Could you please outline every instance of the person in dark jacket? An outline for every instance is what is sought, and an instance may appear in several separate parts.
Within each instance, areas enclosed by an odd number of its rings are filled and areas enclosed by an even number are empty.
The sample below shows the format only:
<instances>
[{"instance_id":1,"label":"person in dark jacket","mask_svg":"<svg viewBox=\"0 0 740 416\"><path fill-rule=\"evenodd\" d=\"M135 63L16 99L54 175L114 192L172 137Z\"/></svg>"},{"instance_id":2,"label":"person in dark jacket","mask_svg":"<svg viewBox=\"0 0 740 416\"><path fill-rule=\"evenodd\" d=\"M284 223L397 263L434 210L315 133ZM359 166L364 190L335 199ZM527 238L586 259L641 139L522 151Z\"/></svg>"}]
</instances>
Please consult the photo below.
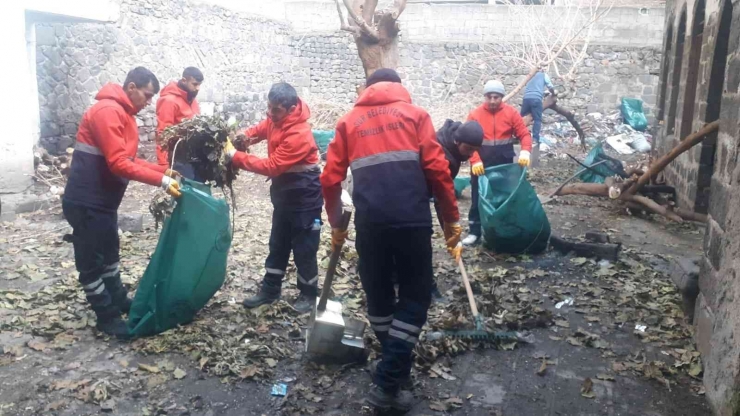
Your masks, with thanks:
<instances>
[{"instance_id":1,"label":"person in dark jacket","mask_svg":"<svg viewBox=\"0 0 740 416\"><path fill-rule=\"evenodd\" d=\"M158 79L144 67L138 67L129 72L122 86L110 83L103 86L96 96L97 102L84 114L78 130L69 177L62 200L63 214L73 229L73 234L64 238L73 243L76 266L86 297L97 317L97 328L103 332L122 338L128 337L128 327L121 317L121 313L128 313L132 303L121 281L119 266L119 244L117 212L130 179L154 186L160 186L172 196L180 197L179 184L174 178L178 173L161 166L148 162L137 157L139 135L135 116L138 112L151 103L152 98L159 90Z\"/></svg>"},{"instance_id":2,"label":"person in dark jacket","mask_svg":"<svg viewBox=\"0 0 740 416\"><path fill-rule=\"evenodd\" d=\"M462 162L467 161L476 152L480 149L483 139L483 129L477 121L470 121L463 123L447 119L444 124L436 133L437 140L442 147L449 166L450 177L454 180L459 172ZM446 300L437 287L436 280L432 281L432 297L435 302L443 302ZM444 223L441 211L439 205L435 198L435 209L440 226L444 231Z\"/></svg>"},{"instance_id":3,"label":"person in dark jacket","mask_svg":"<svg viewBox=\"0 0 740 416\"><path fill-rule=\"evenodd\" d=\"M250 145L267 139L268 158L261 158L235 149L229 141L227 152L235 167L270 177L272 181L270 191L273 207L272 228L269 243L270 252L265 262L266 273L259 292L256 296L244 300L243 305L248 309L280 299L282 282L292 250L297 270L297 285L301 293L293 306L301 313L309 312L316 305L318 274L317 254L319 246L323 200L320 181L319 154L308 122L310 111L306 103L299 99L296 90L288 83L277 83L272 86L268 95L268 117L257 125L246 130L244 134Z\"/></svg>"}]
</instances>

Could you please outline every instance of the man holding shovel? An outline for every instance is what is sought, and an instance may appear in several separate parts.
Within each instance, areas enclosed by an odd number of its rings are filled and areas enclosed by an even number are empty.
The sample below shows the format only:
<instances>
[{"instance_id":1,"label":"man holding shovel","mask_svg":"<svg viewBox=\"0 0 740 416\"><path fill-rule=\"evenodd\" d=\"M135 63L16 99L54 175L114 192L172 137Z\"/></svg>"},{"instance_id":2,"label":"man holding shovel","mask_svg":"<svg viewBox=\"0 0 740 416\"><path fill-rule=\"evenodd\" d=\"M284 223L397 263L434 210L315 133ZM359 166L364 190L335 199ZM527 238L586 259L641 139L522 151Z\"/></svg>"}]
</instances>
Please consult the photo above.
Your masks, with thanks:
<instances>
[{"instance_id":1,"label":"man holding shovel","mask_svg":"<svg viewBox=\"0 0 740 416\"><path fill-rule=\"evenodd\" d=\"M514 148L515 136L520 140L522 149L519 155L518 164L524 167L529 166L532 147L531 135L518 111L502 101L506 91L503 85L499 80L491 80L486 83L483 90L484 96L484 102L469 114L468 121L476 121L483 127L484 137L481 149L470 158L471 168L472 201L469 213L469 233L463 241L463 245L472 245L479 242L482 232L480 216L478 205L478 176L484 175L486 167L513 163L513 159L516 155Z\"/></svg>"},{"instance_id":2,"label":"man holding shovel","mask_svg":"<svg viewBox=\"0 0 740 416\"><path fill-rule=\"evenodd\" d=\"M411 104L410 96L396 72L390 69L379 69L367 79L367 86L358 99L353 110L338 121L335 138L329 146L326 165L321 179L329 221L332 226L332 243L336 248L346 237L346 231L341 229L341 183L351 167L354 182L353 195L357 235L356 246L360 258L359 272L368 303L368 318L382 347L382 358L374 375L374 385L366 400L377 408L407 410L414 404L410 393L400 391L401 381L408 378L411 368L411 354L426 319L431 300L431 288L433 276L431 239L432 223L429 196L430 189L441 207L448 249L457 258L461 254L459 215L452 181L442 148L437 141L430 117L424 110ZM397 303L392 280L393 271L397 273L399 290Z\"/></svg>"},{"instance_id":3,"label":"man holding shovel","mask_svg":"<svg viewBox=\"0 0 740 416\"><path fill-rule=\"evenodd\" d=\"M270 251L265 263L266 272L259 293L243 302L245 308L253 308L263 304L272 303L280 298L282 282L292 250L297 268L297 285L301 293L293 306L301 313L306 313L316 306L318 275L317 253L320 241L321 213L323 202L321 191L318 149L315 143L308 120L311 115L308 106L298 98L296 90L288 83L276 83L269 90L267 118L257 125L246 130L244 135L251 139L249 145L267 139L268 157L262 158L236 150L229 141L226 150L234 165L241 169L267 176L273 181L270 190L271 199L274 208L269 246Z\"/></svg>"},{"instance_id":4,"label":"man holding shovel","mask_svg":"<svg viewBox=\"0 0 740 416\"><path fill-rule=\"evenodd\" d=\"M73 229L73 234L65 236L65 240L73 243L76 269L87 299L97 318L96 327L104 333L122 338L128 337L129 332L126 324L121 318L121 313L128 313L132 303L121 281L119 266L119 244L117 212L130 180L162 187L167 193L176 197L180 197L179 184L174 178L177 173L166 168L137 158L139 136L135 115L151 103L152 98L159 90L159 83L154 74L144 67L137 67L128 73L123 85L108 83L95 95L98 102L85 112L78 130L70 173L62 202L64 216Z\"/></svg>"}]
</instances>

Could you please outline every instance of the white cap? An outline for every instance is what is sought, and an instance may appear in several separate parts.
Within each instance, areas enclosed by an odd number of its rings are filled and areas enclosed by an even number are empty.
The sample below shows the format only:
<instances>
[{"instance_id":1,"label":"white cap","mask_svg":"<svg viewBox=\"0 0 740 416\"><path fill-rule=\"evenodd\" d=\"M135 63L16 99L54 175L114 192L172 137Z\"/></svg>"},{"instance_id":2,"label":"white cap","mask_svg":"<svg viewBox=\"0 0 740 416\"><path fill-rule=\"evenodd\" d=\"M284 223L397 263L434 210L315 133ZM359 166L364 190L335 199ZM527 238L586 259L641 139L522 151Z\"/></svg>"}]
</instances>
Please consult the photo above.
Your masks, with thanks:
<instances>
[{"instance_id":1,"label":"white cap","mask_svg":"<svg viewBox=\"0 0 740 416\"><path fill-rule=\"evenodd\" d=\"M496 93L501 95L505 95L505 90L504 86L501 81L497 80L490 80L486 82L483 91L484 95L491 93Z\"/></svg>"}]
</instances>

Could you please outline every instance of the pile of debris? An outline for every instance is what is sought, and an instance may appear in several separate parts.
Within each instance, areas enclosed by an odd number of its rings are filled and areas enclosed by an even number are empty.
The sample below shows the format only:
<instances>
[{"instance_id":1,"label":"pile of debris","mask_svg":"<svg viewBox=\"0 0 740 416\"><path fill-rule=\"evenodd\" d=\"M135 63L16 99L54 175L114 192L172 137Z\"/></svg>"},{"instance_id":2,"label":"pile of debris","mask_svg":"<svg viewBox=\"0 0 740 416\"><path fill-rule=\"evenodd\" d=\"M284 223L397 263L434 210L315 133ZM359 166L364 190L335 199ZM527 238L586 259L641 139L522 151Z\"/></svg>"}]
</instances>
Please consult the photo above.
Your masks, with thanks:
<instances>
[{"instance_id":1,"label":"pile of debris","mask_svg":"<svg viewBox=\"0 0 740 416\"><path fill-rule=\"evenodd\" d=\"M65 154L55 156L50 154L46 149L39 147L34 147L34 165L35 173L34 177L35 181L45 184L50 188L50 192L54 195L59 195L63 194L65 185L69 174L74 149L67 148Z\"/></svg>"}]
</instances>

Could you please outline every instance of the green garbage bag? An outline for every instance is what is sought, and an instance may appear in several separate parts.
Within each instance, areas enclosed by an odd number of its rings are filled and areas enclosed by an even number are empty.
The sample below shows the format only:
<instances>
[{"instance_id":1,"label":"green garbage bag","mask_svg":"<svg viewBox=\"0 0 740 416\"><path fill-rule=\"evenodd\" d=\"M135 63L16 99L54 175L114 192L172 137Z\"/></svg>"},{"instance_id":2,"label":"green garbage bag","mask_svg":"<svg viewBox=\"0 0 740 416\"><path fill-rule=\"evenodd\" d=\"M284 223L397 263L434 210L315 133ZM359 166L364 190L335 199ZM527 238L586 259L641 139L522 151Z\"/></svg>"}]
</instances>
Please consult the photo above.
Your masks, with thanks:
<instances>
[{"instance_id":1,"label":"green garbage bag","mask_svg":"<svg viewBox=\"0 0 740 416\"><path fill-rule=\"evenodd\" d=\"M517 164L506 164L487 168L484 175L479 177L479 208L482 227L486 247L500 253L538 253L543 251L547 248L551 230L547 216L534 189L526 178L526 170Z\"/></svg>"},{"instance_id":2,"label":"green garbage bag","mask_svg":"<svg viewBox=\"0 0 740 416\"><path fill-rule=\"evenodd\" d=\"M129 315L128 327L131 336L142 336L153 335L192 321L195 315L221 287L225 279L227 258L232 238L228 206L224 200L212 197L209 186L183 179L180 197L171 217L165 221L156 249L137 289Z\"/></svg>"},{"instance_id":3,"label":"green garbage bag","mask_svg":"<svg viewBox=\"0 0 740 416\"><path fill-rule=\"evenodd\" d=\"M598 142L591 150L583 162L584 165L593 167L579 175L579 179L584 182L591 183L604 183L606 178L617 175L623 177L627 177L621 162L606 155L603 149L603 142ZM606 162L593 166L596 163L603 161L606 160ZM584 167L578 166L579 171Z\"/></svg>"},{"instance_id":4,"label":"green garbage bag","mask_svg":"<svg viewBox=\"0 0 740 416\"><path fill-rule=\"evenodd\" d=\"M316 144L319 149L319 151L322 155L326 153L329 143L334 139L335 135L335 131L333 130L329 131L325 130L311 130Z\"/></svg>"},{"instance_id":5,"label":"green garbage bag","mask_svg":"<svg viewBox=\"0 0 740 416\"><path fill-rule=\"evenodd\" d=\"M454 185L456 198L460 198L463 192L467 187L471 185L471 178L468 176L461 176L463 177L457 176L459 177L454 178Z\"/></svg>"},{"instance_id":6,"label":"green garbage bag","mask_svg":"<svg viewBox=\"0 0 740 416\"><path fill-rule=\"evenodd\" d=\"M648 123L643 110L642 100L631 98L622 98L621 103L621 112L624 122L631 126L634 129L638 131L645 131Z\"/></svg>"}]
</instances>

